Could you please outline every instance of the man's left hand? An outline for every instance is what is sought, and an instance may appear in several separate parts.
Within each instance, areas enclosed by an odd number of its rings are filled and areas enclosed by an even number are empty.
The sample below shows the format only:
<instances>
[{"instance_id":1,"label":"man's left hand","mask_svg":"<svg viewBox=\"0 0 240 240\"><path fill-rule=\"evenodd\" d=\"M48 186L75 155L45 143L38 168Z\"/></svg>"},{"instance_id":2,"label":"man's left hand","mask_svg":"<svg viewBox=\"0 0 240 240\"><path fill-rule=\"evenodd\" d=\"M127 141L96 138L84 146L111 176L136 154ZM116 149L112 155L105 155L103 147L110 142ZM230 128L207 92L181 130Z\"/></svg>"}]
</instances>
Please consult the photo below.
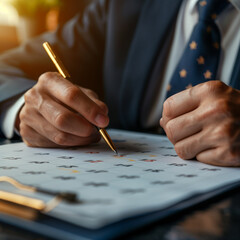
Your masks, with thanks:
<instances>
[{"instance_id":1,"label":"man's left hand","mask_svg":"<svg viewBox=\"0 0 240 240\"><path fill-rule=\"evenodd\" d=\"M219 81L209 81L188 89L172 96L167 99L164 104L162 117L160 121L160 124L164 129L170 141L174 144L176 152L183 159L196 159L201 162L219 166L240 166L240 91L232 88Z\"/></svg>"}]
</instances>

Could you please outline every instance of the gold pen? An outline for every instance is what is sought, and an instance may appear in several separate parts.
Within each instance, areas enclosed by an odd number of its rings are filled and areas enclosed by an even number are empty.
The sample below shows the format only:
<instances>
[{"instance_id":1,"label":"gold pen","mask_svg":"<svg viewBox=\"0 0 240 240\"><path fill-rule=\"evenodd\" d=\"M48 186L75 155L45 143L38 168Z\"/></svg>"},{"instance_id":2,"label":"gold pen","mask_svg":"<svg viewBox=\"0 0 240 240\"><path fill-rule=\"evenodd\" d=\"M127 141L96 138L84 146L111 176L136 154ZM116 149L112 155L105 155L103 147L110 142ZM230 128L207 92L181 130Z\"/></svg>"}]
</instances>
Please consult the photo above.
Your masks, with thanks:
<instances>
[{"instance_id":1,"label":"gold pen","mask_svg":"<svg viewBox=\"0 0 240 240\"><path fill-rule=\"evenodd\" d=\"M59 58L56 55L48 42L44 42L43 45L44 48L47 53L54 64L61 75L66 79L70 79L70 75ZM117 154L117 151L113 143L113 142L105 129L96 127L100 133L103 138L112 150L113 151Z\"/></svg>"}]
</instances>

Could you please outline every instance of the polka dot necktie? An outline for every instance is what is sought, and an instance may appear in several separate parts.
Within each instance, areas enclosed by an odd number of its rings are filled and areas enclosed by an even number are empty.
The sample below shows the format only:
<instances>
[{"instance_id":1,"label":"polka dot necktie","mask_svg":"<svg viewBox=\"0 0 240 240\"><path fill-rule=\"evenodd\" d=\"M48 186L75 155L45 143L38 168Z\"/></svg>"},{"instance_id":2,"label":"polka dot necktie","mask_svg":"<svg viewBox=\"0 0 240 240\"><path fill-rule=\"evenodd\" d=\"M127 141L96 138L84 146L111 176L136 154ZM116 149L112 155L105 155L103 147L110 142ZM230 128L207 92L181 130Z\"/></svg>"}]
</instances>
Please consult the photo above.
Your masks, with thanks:
<instances>
[{"instance_id":1,"label":"polka dot necktie","mask_svg":"<svg viewBox=\"0 0 240 240\"><path fill-rule=\"evenodd\" d=\"M211 80L216 80L216 75L220 56L221 46L221 37L219 29L215 22L218 14L226 7L229 2L228 0L200 0L197 4L198 9L199 13L199 21L195 26L189 41L171 79L167 89L167 97L191 87L204 82Z\"/></svg>"}]
</instances>

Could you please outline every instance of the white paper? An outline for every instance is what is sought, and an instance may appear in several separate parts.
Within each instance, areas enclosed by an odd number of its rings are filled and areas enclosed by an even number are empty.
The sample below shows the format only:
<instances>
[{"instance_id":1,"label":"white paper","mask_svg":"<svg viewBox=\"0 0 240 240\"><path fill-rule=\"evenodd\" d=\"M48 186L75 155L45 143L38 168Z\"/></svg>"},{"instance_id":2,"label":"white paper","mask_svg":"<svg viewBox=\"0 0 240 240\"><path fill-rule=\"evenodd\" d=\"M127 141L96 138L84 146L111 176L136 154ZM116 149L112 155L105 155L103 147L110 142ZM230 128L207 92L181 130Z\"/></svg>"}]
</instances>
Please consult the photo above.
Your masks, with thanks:
<instances>
[{"instance_id":1,"label":"white paper","mask_svg":"<svg viewBox=\"0 0 240 240\"><path fill-rule=\"evenodd\" d=\"M67 149L56 149L30 148L21 143L4 145L0 146L0 175L12 177L23 183L55 191L69 191L76 192L84 204L70 204L62 203L48 214L56 217L91 229L98 228L128 217L140 214L163 209L190 197L195 194L207 192L240 180L240 168L224 168L203 164L196 161L185 161L177 157L173 146L166 137L154 135L112 130L108 130L109 134L113 140L119 153L118 157L112 152L103 140L98 144L86 147ZM13 188L0 182L0 189L13 191Z\"/></svg>"}]
</instances>

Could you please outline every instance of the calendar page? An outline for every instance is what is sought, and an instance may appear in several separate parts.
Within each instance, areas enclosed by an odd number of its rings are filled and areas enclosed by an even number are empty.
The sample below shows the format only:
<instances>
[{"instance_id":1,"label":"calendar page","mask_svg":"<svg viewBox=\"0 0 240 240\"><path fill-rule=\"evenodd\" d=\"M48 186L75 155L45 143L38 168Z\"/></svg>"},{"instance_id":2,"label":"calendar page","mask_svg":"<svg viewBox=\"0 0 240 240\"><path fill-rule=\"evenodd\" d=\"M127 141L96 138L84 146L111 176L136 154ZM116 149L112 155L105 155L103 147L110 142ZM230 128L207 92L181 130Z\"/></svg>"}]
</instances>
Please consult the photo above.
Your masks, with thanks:
<instances>
[{"instance_id":1,"label":"calendar page","mask_svg":"<svg viewBox=\"0 0 240 240\"><path fill-rule=\"evenodd\" d=\"M61 203L47 214L90 229L96 229L126 218L164 209L197 194L202 194L235 182L240 181L240 168L224 168L203 164L195 160L187 161L180 159L177 155L173 146L166 137L154 135L115 130L108 130L110 136L115 144L119 155L114 154L103 140L96 144L84 147L62 149L30 148L23 143L10 144L0 146L0 175L12 177L22 183L54 191L68 191L75 192L78 196L79 204ZM5 183L0 183L0 189L15 191L13 187ZM48 200L45 196L41 196L44 200Z\"/></svg>"}]
</instances>

